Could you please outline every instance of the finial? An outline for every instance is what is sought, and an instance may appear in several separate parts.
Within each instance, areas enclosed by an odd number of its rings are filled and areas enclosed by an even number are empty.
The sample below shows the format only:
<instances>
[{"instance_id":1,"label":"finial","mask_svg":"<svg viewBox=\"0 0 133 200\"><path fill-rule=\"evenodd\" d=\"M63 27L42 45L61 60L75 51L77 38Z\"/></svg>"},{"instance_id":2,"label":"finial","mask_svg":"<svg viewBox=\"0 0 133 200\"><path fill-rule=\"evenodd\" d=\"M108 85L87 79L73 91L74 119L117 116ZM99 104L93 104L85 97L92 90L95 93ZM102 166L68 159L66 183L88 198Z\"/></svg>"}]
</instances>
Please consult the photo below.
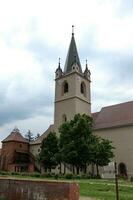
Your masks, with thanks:
<instances>
[{"instance_id":1,"label":"finial","mask_svg":"<svg viewBox=\"0 0 133 200\"><path fill-rule=\"evenodd\" d=\"M19 132L19 130L17 126L15 126L12 132Z\"/></svg>"},{"instance_id":2,"label":"finial","mask_svg":"<svg viewBox=\"0 0 133 200\"><path fill-rule=\"evenodd\" d=\"M59 60L58 66L60 69L60 57Z\"/></svg>"},{"instance_id":3,"label":"finial","mask_svg":"<svg viewBox=\"0 0 133 200\"><path fill-rule=\"evenodd\" d=\"M74 36L74 25L72 25L72 36Z\"/></svg>"},{"instance_id":4,"label":"finial","mask_svg":"<svg viewBox=\"0 0 133 200\"><path fill-rule=\"evenodd\" d=\"M88 68L88 60L86 58L86 68Z\"/></svg>"}]
</instances>

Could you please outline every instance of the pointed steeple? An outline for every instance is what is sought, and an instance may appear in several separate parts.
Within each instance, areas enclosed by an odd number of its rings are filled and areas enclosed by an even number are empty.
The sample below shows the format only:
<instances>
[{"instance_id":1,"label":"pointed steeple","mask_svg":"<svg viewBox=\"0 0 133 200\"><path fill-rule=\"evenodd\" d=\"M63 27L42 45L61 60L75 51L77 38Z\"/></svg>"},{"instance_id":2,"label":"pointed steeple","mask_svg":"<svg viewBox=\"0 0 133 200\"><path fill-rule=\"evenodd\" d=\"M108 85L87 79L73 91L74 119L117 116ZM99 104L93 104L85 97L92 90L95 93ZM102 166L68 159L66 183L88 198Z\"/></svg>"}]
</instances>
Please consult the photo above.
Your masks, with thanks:
<instances>
[{"instance_id":1,"label":"pointed steeple","mask_svg":"<svg viewBox=\"0 0 133 200\"><path fill-rule=\"evenodd\" d=\"M78 54L78 53L75 40L74 35L74 26L72 26L72 36L68 52L66 60L64 69L64 73L68 73L71 72L73 64L77 64L79 68L79 72L83 73L82 72L82 70L79 57Z\"/></svg>"}]
</instances>

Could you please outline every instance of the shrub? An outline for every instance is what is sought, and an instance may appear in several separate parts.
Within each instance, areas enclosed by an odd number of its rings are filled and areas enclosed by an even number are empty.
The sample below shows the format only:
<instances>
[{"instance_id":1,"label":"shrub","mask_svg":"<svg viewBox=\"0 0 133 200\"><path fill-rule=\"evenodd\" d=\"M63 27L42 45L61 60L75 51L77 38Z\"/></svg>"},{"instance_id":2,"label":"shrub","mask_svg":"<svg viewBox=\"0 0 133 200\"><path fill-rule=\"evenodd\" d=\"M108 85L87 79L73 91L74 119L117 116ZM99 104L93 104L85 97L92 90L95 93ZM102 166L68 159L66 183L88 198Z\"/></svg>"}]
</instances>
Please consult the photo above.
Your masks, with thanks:
<instances>
[{"instance_id":1,"label":"shrub","mask_svg":"<svg viewBox=\"0 0 133 200\"><path fill-rule=\"evenodd\" d=\"M28 174L32 177L40 177L41 175L41 174L36 172L34 173L33 173Z\"/></svg>"},{"instance_id":2,"label":"shrub","mask_svg":"<svg viewBox=\"0 0 133 200\"><path fill-rule=\"evenodd\" d=\"M133 182L133 176L131 176L130 181Z\"/></svg>"},{"instance_id":3,"label":"shrub","mask_svg":"<svg viewBox=\"0 0 133 200\"><path fill-rule=\"evenodd\" d=\"M10 175L10 172L4 171L0 171L0 175Z\"/></svg>"},{"instance_id":4,"label":"shrub","mask_svg":"<svg viewBox=\"0 0 133 200\"><path fill-rule=\"evenodd\" d=\"M73 174L66 174L65 177L67 179L72 179L73 178Z\"/></svg>"},{"instance_id":5,"label":"shrub","mask_svg":"<svg viewBox=\"0 0 133 200\"><path fill-rule=\"evenodd\" d=\"M18 172L11 172L11 175L20 175L20 173Z\"/></svg>"},{"instance_id":6,"label":"shrub","mask_svg":"<svg viewBox=\"0 0 133 200\"><path fill-rule=\"evenodd\" d=\"M55 174L54 177L56 180L59 179L59 174Z\"/></svg>"}]
</instances>

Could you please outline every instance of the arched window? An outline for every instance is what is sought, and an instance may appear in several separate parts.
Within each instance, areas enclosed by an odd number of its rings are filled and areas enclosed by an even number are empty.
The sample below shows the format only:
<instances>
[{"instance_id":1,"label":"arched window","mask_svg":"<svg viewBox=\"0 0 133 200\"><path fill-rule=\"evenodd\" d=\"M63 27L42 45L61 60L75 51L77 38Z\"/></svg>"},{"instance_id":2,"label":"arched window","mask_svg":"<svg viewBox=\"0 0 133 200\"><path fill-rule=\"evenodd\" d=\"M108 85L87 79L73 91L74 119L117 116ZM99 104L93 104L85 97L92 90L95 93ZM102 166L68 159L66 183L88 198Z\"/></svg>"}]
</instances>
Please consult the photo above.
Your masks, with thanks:
<instances>
[{"instance_id":1,"label":"arched window","mask_svg":"<svg viewBox=\"0 0 133 200\"><path fill-rule=\"evenodd\" d=\"M126 178L127 176L127 169L125 164L124 163L120 163L118 167L119 175Z\"/></svg>"},{"instance_id":2,"label":"arched window","mask_svg":"<svg viewBox=\"0 0 133 200\"><path fill-rule=\"evenodd\" d=\"M67 121L67 119L66 114L63 114L62 119L62 121L63 123Z\"/></svg>"},{"instance_id":3,"label":"arched window","mask_svg":"<svg viewBox=\"0 0 133 200\"><path fill-rule=\"evenodd\" d=\"M80 86L81 95L82 93L85 97L86 95L86 86L84 82L82 82Z\"/></svg>"},{"instance_id":4,"label":"arched window","mask_svg":"<svg viewBox=\"0 0 133 200\"><path fill-rule=\"evenodd\" d=\"M68 92L69 91L69 87L67 81L64 81L63 86L63 94Z\"/></svg>"}]
</instances>

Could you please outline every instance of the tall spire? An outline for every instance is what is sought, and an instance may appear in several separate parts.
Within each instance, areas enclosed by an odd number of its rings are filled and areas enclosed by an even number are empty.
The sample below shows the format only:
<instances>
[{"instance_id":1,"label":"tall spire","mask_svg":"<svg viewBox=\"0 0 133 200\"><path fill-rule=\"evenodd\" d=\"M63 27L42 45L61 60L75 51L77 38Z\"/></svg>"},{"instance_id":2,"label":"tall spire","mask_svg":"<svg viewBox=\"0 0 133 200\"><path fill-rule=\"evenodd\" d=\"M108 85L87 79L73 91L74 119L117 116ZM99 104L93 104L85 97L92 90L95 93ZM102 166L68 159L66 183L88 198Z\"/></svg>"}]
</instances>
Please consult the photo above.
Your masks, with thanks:
<instances>
[{"instance_id":1,"label":"tall spire","mask_svg":"<svg viewBox=\"0 0 133 200\"><path fill-rule=\"evenodd\" d=\"M77 49L75 40L74 35L74 26L72 26L72 36L69 48L67 55L67 56L64 69L64 73L66 73L71 72L72 68L72 66L75 62L79 67L79 72L83 73L82 72L82 70L79 58Z\"/></svg>"}]
</instances>

